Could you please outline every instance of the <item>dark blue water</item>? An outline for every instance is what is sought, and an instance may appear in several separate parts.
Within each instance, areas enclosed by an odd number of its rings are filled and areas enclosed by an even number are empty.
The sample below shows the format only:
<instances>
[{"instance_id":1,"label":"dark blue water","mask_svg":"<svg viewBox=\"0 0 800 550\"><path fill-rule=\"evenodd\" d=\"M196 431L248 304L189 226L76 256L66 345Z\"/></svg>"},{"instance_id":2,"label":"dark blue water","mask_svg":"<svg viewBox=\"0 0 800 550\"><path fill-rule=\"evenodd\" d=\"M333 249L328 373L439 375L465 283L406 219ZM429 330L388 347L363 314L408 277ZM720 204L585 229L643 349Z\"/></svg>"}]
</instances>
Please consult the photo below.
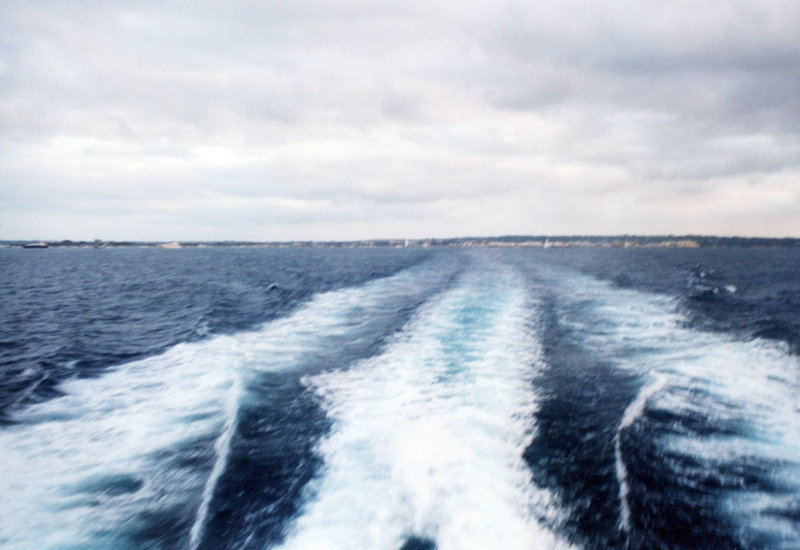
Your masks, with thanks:
<instances>
[{"instance_id":1,"label":"dark blue water","mask_svg":"<svg viewBox=\"0 0 800 550\"><path fill-rule=\"evenodd\" d=\"M165 549L345 548L352 549L584 548L589 549L800 548L800 250L788 249L624 250L292 249L0 249L0 495L0 547L13 549L140 548Z\"/></svg>"},{"instance_id":2,"label":"dark blue water","mask_svg":"<svg viewBox=\"0 0 800 550\"><path fill-rule=\"evenodd\" d=\"M209 335L245 330L285 314L317 293L359 284L392 274L425 258L421 252L393 253L381 249L328 252L312 249L224 249L188 249L178 252L156 249L53 249L30 255L31 250L7 249L0 256L0 318L3 322L0 328L0 412L20 400L26 403L57 394L57 382L68 376L94 376L119 363L159 353L178 343L199 340Z\"/></svg>"}]
</instances>

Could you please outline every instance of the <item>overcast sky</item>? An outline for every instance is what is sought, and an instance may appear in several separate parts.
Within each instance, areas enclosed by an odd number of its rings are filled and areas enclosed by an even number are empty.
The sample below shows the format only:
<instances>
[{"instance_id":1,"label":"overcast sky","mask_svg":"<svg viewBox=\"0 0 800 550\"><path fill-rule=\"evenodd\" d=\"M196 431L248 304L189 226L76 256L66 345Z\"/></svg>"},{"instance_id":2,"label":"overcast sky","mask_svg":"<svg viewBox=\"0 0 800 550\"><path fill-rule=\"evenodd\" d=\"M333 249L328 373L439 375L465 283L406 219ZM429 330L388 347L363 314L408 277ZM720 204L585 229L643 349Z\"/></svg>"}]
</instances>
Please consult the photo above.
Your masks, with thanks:
<instances>
[{"instance_id":1,"label":"overcast sky","mask_svg":"<svg viewBox=\"0 0 800 550\"><path fill-rule=\"evenodd\" d=\"M259 240L405 238L522 234L707 234L800 237L800 2L796 0L496 0L271 1L5 0L0 5L0 239Z\"/></svg>"}]
</instances>

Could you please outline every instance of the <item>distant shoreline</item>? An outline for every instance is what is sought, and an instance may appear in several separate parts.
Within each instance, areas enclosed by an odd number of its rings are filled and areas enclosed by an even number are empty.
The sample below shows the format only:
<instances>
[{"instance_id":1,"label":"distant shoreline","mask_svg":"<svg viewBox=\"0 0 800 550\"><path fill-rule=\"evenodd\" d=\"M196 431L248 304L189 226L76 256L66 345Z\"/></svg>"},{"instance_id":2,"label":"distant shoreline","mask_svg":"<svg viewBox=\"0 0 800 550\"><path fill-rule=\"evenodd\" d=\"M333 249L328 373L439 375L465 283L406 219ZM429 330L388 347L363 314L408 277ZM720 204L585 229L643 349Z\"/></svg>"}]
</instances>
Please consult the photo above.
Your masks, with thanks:
<instances>
[{"instance_id":1,"label":"distant shoreline","mask_svg":"<svg viewBox=\"0 0 800 550\"><path fill-rule=\"evenodd\" d=\"M40 249L45 248L129 248L134 247L175 249L182 248L253 247L276 248L309 247L347 248L360 247L403 248L460 247L531 248L727 248L800 247L800 238L721 237L713 236L646 236L625 235L621 236L527 236L471 237L440 239L377 239L346 241L185 241L164 242L160 241L74 241L70 240L52 241L0 241L0 247Z\"/></svg>"}]
</instances>

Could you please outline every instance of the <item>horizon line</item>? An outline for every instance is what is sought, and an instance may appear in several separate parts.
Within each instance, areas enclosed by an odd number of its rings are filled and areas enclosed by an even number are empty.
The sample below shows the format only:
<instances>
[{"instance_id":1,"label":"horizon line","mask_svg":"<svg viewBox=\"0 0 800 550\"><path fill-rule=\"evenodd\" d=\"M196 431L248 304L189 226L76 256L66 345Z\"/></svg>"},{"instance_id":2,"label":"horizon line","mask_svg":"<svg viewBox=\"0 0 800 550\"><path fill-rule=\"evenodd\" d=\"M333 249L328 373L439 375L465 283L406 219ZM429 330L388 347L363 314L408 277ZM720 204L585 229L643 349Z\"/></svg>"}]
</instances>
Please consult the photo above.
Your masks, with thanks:
<instances>
[{"instance_id":1,"label":"horizon line","mask_svg":"<svg viewBox=\"0 0 800 550\"><path fill-rule=\"evenodd\" d=\"M164 239L154 240L118 239L0 239L0 244L10 245L39 243L51 245L117 244L144 245L182 244L187 245L207 244L216 245L226 245L311 244L403 243L448 243L474 241L481 242L532 242L564 239L570 241L582 240L605 241L640 240L661 241L667 240L732 241L800 241L800 237L787 236L781 237L748 236L738 235L688 234L660 234L656 235L640 234L616 234L612 235L590 234L509 234L497 236L423 237L419 238L383 237L338 240L334 239L319 240L315 239L274 240L232 239Z\"/></svg>"}]
</instances>

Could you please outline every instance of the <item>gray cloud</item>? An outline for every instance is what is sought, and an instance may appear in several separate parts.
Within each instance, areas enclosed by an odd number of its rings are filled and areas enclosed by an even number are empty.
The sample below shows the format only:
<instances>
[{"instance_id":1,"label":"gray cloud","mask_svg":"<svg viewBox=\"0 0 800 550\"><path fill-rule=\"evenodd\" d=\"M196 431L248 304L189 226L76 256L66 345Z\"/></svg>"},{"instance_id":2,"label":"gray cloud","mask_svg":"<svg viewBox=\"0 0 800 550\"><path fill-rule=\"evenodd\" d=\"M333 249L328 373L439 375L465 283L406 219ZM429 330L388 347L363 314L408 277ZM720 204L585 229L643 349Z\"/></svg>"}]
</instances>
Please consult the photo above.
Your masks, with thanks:
<instances>
[{"instance_id":1,"label":"gray cloud","mask_svg":"<svg viewBox=\"0 0 800 550\"><path fill-rule=\"evenodd\" d=\"M463 7L444 1L246 2L27 2L8 0L0 10L0 238L75 238L228 239L414 237L514 233L701 233L797 235L800 219L800 10L795 0L682 2L590 1L475 3Z\"/></svg>"}]
</instances>

